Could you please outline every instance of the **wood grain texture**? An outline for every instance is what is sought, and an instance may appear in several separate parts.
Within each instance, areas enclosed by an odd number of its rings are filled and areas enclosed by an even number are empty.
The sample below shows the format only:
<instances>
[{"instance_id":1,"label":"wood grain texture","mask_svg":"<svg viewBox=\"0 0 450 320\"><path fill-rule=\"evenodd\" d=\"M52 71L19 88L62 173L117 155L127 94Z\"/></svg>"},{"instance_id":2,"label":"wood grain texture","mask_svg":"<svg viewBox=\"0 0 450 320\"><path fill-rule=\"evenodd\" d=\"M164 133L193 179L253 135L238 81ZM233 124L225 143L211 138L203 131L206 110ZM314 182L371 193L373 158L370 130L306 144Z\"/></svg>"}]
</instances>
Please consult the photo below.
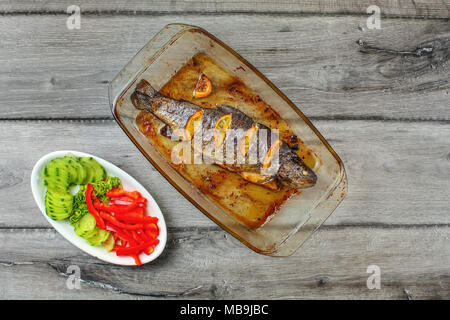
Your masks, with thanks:
<instances>
[{"instance_id":1,"label":"wood grain texture","mask_svg":"<svg viewBox=\"0 0 450 320\"><path fill-rule=\"evenodd\" d=\"M241 0L227 0L223 1L215 0L175 0L171 1L157 0L150 1L140 0L111 0L88 1L82 0L76 2L84 12L123 14L137 14L141 13L150 14L176 13L183 14L193 12L230 14L237 13L293 14L366 14L367 8L371 5L376 5L380 7L383 16L426 18L448 18L450 14L449 8L450 0L435 1L431 0L402 0L398 1L380 0L371 1L367 0L360 1L356 0L342 0L338 1L326 0L315 1L311 0L279 0L275 1ZM68 6L74 3L70 1L58 1L50 0L46 1L32 0L1 0L0 5L0 12L12 13L17 12L38 13L65 12Z\"/></svg>"},{"instance_id":2,"label":"wood grain texture","mask_svg":"<svg viewBox=\"0 0 450 320\"><path fill-rule=\"evenodd\" d=\"M65 10L71 1L3 0L0 4L0 94L0 202L0 299L87 299L163 299L167 298L244 299L352 298L383 299L450 299L450 210L448 204L450 185L450 115L449 102L450 72L449 65L450 49L449 0L305 1L212 0L164 1L119 0L77 1L83 11L81 30L67 30ZM108 83L136 52L165 25L174 22L198 25L213 33L252 63L301 108L340 155L346 167L349 183L349 194L322 227L292 257L276 259L254 253L207 218L169 184L135 148L111 117L107 95ZM29 180L32 166L43 154L60 149L73 149L95 154L114 163L135 177L152 193L165 215L169 233L167 248L159 259L141 268L127 268L106 264L80 251L50 227L32 199ZM355 43L359 38L376 47L404 51L427 47L433 51L421 57L402 54L366 53ZM365 10L370 3L382 9L381 30L367 30ZM381 268L381 290L367 290L367 267L374 264ZM80 291L66 288L69 265L80 266L82 282Z\"/></svg>"},{"instance_id":3,"label":"wood grain texture","mask_svg":"<svg viewBox=\"0 0 450 320\"><path fill-rule=\"evenodd\" d=\"M448 191L450 187L450 158L449 154L450 126L436 123L417 123L362 121L316 121L317 128L327 137L345 164L349 182L349 192L347 197L327 222L328 225L365 225L372 226L413 225L450 225L450 213L448 205ZM35 162L46 153L57 150L77 150L97 155L117 165L136 178L152 193L165 215L169 227L210 227L215 225L198 210L166 181L139 152L115 123L109 121L13 121L1 122L0 131L2 154L0 158L0 200L1 204L0 227L48 227L47 223L40 213L32 197L17 197L30 193L30 174Z\"/></svg>"},{"instance_id":4,"label":"wood grain texture","mask_svg":"<svg viewBox=\"0 0 450 320\"><path fill-rule=\"evenodd\" d=\"M52 229L0 230L0 258L0 296L11 298L39 298L80 299L84 298L113 299L205 298L212 299L291 299L308 298L401 299L444 299L450 297L450 279L449 275L450 253L448 243L450 232L449 227L384 229L355 227L347 228L337 228L323 227L309 239L299 251L287 258L275 258L259 255L251 251L221 230L197 230L170 229L167 248L157 260L140 268L134 267L122 267L106 264L82 252L64 239ZM369 290L366 285L368 265L378 265L381 270L381 290ZM82 281L80 290L69 290L66 286L68 273L67 269L72 264L80 267Z\"/></svg>"},{"instance_id":5,"label":"wood grain texture","mask_svg":"<svg viewBox=\"0 0 450 320\"><path fill-rule=\"evenodd\" d=\"M319 18L312 16L206 15L190 15L138 16L90 15L81 18L81 30L68 30L65 25L66 15L0 16L0 28L3 32L0 42L0 91L2 95L0 105L1 119L47 118L111 118L107 95L108 84L134 54L166 24L176 22L195 24L205 28L228 44L252 63L289 97L308 116L321 119L355 119L450 120L449 98L450 76L449 62L450 52L450 24L445 20L382 19L382 30L366 30L365 17L351 16L328 16ZM356 42L360 38L375 46L400 50L415 50L419 45L434 48L431 54L420 57L379 53L362 53Z\"/></svg>"}]
</instances>

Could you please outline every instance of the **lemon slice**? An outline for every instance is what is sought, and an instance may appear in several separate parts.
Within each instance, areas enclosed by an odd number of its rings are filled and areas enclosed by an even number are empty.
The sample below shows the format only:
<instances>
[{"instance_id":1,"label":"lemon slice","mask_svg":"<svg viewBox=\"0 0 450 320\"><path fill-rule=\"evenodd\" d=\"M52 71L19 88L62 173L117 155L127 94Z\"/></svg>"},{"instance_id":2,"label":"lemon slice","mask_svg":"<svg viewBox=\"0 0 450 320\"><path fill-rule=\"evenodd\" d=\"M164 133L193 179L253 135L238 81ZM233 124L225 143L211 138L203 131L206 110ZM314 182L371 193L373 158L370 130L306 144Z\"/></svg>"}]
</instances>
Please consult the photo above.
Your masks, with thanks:
<instances>
[{"instance_id":1,"label":"lemon slice","mask_svg":"<svg viewBox=\"0 0 450 320\"><path fill-rule=\"evenodd\" d=\"M281 147L282 143L280 139L278 139L273 143L269 149L263 162L263 168L268 168L270 165L272 161L274 156L278 153Z\"/></svg>"},{"instance_id":2,"label":"lemon slice","mask_svg":"<svg viewBox=\"0 0 450 320\"><path fill-rule=\"evenodd\" d=\"M212 89L212 83L210 79L205 75L201 74L199 78L195 88L193 92L193 96L196 98L202 98L206 97L211 93Z\"/></svg>"},{"instance_id":3,"label":"lemon slice","mask_svg":"<svg viewBox=\"0 0 450 320\"><path fill-rule=\"evenodd\" d=\"M245 157L255 136L258 131L258 127L254 126L251 127L251 128L246 131L243 137L240 142L239 146L240 150L242 156Z\"/></svg>"},{"instance_id":4,"label":"lemon slice","mask_svg":"<svg viewBox=\"0 0 450 320\"><path fill-rule=\"evenodd\" d=\"M192 116L191 115L187 121L185 128L185 140L191 140L196 130L200 124L202 122L200 122L203 116L203 110L202 110L195 112Z\"/></svg>"},{"instance_id":5,"label":"lemon slice","mask_svg":"<svg viewBox=\"0 0 450 320\"><path fill-rule=\"evenodd\" d=\"M222 144L225 139L226 135L226 132L229 128L231 124L232 118L232 114L227 114L229 115L222 116L217 122L214 128L214 143L216 148L219 148Z\"/></svg>"}]
</instances>

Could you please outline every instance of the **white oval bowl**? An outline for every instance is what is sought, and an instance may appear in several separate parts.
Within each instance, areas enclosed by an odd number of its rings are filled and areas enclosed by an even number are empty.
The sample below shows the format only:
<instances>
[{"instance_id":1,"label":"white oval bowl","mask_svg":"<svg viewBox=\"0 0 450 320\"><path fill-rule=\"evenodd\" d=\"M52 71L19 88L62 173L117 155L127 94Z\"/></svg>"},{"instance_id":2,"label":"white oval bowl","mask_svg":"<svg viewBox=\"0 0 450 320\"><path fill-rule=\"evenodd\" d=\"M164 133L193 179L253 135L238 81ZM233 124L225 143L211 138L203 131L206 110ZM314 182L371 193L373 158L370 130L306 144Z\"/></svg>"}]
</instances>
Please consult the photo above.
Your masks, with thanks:
<instances>
[{"instance_id":1,"label":"white oval bowl","mask_svg":"<svg viewBox=\"0 0 450 320\"><path fill-rule=\"evenodd\" d=\"M147 205L146 214L158 218L158 226L160 231L159 238L160 242L155 248L153 253L149 255L141 253L139 257L143 265L144 264L154 260L162 253L165 247L167 239L167 229L163 215L158 205L148 191L137 181L123 170L105 160L95 156L81 152L68 150L57 151L47 154L38 160L33 169L31 175L31 187L34 198L39 208L46 219L60 234L74 245L89 254L99 259L112 264L127 266L135 266L136 264L133 258L128 256L118 256L113 252L109 252L102 246L91 246L82 238L75 234L74 229L70 224L68 220L61 220L59 221L53 220L47 216L45 208L45 198L46 188L42 183L41 173L46 163L54 158L61 157L69 153L79 157L92 157L100 163L105 169L108 175L115 176L119 178L125 190L138 190L147 200Z\"/></svg>"}]
</instances>

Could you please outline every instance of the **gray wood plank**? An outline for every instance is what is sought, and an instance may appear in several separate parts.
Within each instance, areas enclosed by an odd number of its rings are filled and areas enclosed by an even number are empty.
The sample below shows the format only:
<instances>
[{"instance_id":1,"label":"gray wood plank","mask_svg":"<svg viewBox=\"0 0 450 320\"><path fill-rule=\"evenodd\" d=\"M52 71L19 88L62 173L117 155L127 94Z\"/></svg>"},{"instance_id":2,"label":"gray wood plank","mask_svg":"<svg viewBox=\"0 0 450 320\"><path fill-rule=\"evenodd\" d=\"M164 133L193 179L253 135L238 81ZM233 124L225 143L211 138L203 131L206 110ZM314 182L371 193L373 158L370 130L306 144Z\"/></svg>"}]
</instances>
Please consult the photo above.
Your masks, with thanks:
<instances>
[{"instance_id":1,"label":"gray wood plank","mask_svg":"<svg viewBox=\"0 0 450 320\"><path fill-rule=\"evenodd\" d=\"M450 221L448 198L450 187L450 158L448 144L450 137L450 125L432 122L417 123L366 121L321 121L314 122L344 161L350 186L348 196L327 221L327 225L367 225L378 226L403 225L448 225ZM76 150L91 153L108 160L122 168L143 184L155 197L166 217L168 226L176 228L195 227L212 227L216 226L171 186L148 162L113 121L2 121L0 127L0 139L3 154L0 158L0 227L49 227L30 195L30 173L35 162L46 153L57 150Z\"/></svg>"},{"instance_id":2,"label":"gray wood plank","mask_svg":"<svg viewBox=\"0 0 450 320\"><path fill-rule=\"evenodd\" d=\"M416 1L410 0L393 1L385 0L370 1L344 0L338 1L324 0L318 1L296 0L267 1L247 0L240 1L232 0L219 1L215 0L175 0L171 1L157 0L150 1L138 0L125 1L121 0L106 1L100 0L94 2L81 0L76 2L84 11L91 12L126 13L134 14L143 12L147 14L152 13L175 13L182 14L188 12L215 13L277 13L300 14L365 14L367 9L371 5L379 6L382 14L386 16L407 17L448 18L450 1L446 0L441 1L423 0ZM64 12L68 6L74 3L69 1L8 0L1 0L0 5L0 12Z\"/></svg>"},{"instance_id":3,"label":"gray wood plank","mask_svg":"<svg viewBox=\"0 0 450 320\"><path fill-rule=\"evenodd\" d=\"M449 227L417 228L363 228L359 227L337 228L320 228L292 257L277 259L256 254L220 230L196 231L170 230L168 245L160 258L142 267L122 267L105 264L85 254L65 240L53 230L0 230L0 298L56 299L87 299L92 298L107 299L134 298L138 299L179 298L248 299L348 298L359 299L448 299L450 295L450 253L448 243L450 232ZM381 271L381 289L369 290L366 285L368 265L378 265ZM75 265L80 267L82 281L80 290L69 290L66 286L69 265Z\"/></svg>"},{"instance_id":4,"label":"gray wood plank","mask_svg":"<svg viewBox=\"0 0 450 320\"><path fill-rule=\"evenodd\" d=\"M0 107L2 119L43 118L110 118L107 94L107 84L137 51L158 31L167 23L180 22L202 26L231 46L259 69L309 116L316 118L450 120L449 98L450 74L448 63L450 44L450 26L446 20L382 19L382 30L366 30L366 17L352 16L329 16L318 18L314 16L216 15L171 15L141 16L88 15L82 17L80 30L68 30L65 25L66 15L8 15L0 17L0 28L3 32L0 41L0 92L2 97ZM420 45L433 47L433 53L422 57L361 53L359 46L354 42L364 38L370 45L400 50L413 50Z\"/></svg>"}]
</instances>

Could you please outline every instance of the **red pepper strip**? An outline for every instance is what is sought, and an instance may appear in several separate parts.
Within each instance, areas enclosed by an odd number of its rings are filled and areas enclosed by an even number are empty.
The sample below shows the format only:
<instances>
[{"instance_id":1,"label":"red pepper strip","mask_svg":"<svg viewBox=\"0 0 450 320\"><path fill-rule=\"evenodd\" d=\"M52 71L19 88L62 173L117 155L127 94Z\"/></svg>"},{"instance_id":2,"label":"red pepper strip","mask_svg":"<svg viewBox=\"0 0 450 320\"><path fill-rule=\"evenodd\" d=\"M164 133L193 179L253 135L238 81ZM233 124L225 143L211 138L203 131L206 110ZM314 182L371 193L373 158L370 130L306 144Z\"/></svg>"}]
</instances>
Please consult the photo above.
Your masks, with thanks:
<instances>
[{"instance_id":1,"label":"red pepper strip","mask_svg":"<svg viewBox=\"0 0 450 320\"><path fill-rule=\"evenodd\" d=\"M135 200L139 203L146 204L147 203L147 199L143 197L141 197Z\"/></svg>"},{"instance_id":2,"label":"red pepper strip","mask_svg":"<svg viewBox=\"0 0 450 320\"><path fill-rule=\"evenodd\" d=\"M135 200L131 205L126 206L120 205L107 205L98 200L97 199L94 203L94 207L99 210L109 212L120 213L124 213L128 212L132 210L138 206L138 204Z\"/></svg>"},{"instance_id":3,"label":"red pepper strip","mask_svg":"<svg viewBox=\"0 0 450 320\"><path fill-rule=\"evenodd\" d=\"M136 254L131 255L133 258L136 264L136 265L141 266L142 266L142 263L138 255Z\"/></svg>"},{"instance_id":4,"label":"red pepper strip","mask_svg":"<svg viewBox=\"0 0 450 320\"><path fill-rule=\"evenodd\" d=\"M138 244L145 242L140 239L142 238L139 238L136 232L136 230L131 230L131 233L134 240L138 243L140 243Z\"/></svg>"},{"instance_id":5,"label":"red pepper strip","mask_svg":"<svg viewBox=\"0 0 450 320\"><path fill-rule=\"evenodd\" d=\"M116 219L115 217L107 213L100 211L100 216L107 221L116 226L122 229L133 230L143 229L143 225L141 224L137 224L133 225L129 224L125 224Z\"/></svg>"},{"instance_id":6,"label":"red pepper strip","mask_svg":"<svg viewBox=\"0 0 450 320\"><path fill-rule=\"evenodd\" d=\"M115 226L108 223L106 225L106 230L114 233L123 241L125 241L133 243L135 241L129 235Z\"/></svg>"},{"instance_id":7,"label":"red pepper strip","mask_svg":"<svg viewBox=\"0 0 450 320\"><path fill-rule=\"evenodd\" d=\"M136 242L133 238L132 233L131 235L130 230L121 229L121 232L125 234L130 240L125 244L133 246L138 244L138 242Z\"/></svg>"},{"instance_id":8,"label":"red pepper strip","mask_svg":"<svg viewBox=\"0 0 450 320\"><path fill-rule=\"evenodd\" d=\"M141 194L137 191L131 191L133 192L122 190L124 189L120 189L114 188L116 189L112 189L106 193L106 196L111 198L122 197L124 196L129 197L136 200L140 198L143 198Z\"/></svg>"},{"instance_id":9,"label":"red pepper strip","mask_svg":"<svg viewBox=\"0 0 450 320\"><path fill-rule=\"evenodd\" d=\"M105 229L105 223L95 208L92 203L92 198L93 188L92 184L88 184L87 186L86 193L86 203L88 210L96 220L96 226L101 229Z\"/></svg>"},{"instance_id":10,"label":"red pepper strip","mask_svg":"<svg viewBox=\"0 0 450 320\"><path fill-rule=\"evenodd\" d=\"M148 229L152 232L158 233L159 235L159 229L155 223L147 223L149 224L144 224L144 228L147 229Z\"/></svg>"},{"instance_id":11,"label":"red pepper strip","mask_svg":"<svg viewBox=\"0 0 450 320\"><path fill-rule=\"evenodd\" d=\"M158 222L158 218L156 217L152 217L148 216L140 217L135 215L123 214L114 214L114 217L124 222L128 223L147 224L154 224Z\"/></svg>"},{"instance_id":12,"label":"red pepper strip","mask_svg":"<svg viewBox=\"0 0 450 320\"><path fill-rule=\"evenodd\" d=\"M133 230L134 234L135 235L138 242L141 243L145 242L145 240L141 235L140 233L139 235L140 230Z\"/></svg>"},{"instance_id":13,"label":"red pepper strip","mask_svg":"<svg viewBox=\"0 0 450 320\"><path fill-rule=\"evenodd\" d=\"M143 239L145 239L146 242L153 240L151 239L156 239L156 237L148 237L144 231L145 230L141 230L137 231ZM154 250L154 246L151 246L147 248L143 251L148 255L150 255Z\"/></svg>"},{"instance_id":14,"label":"red pepper strip","mask_svg":"<svg viewBox=\"0 0 450 320\"><path fill-rule=\"evenodd\" d=\"M122 256L136 254L141 251L146 249L159 243L159 240L157 239L154 240L146 242L133 246L132 246L125 248L117 248L116 253L118 256Z\"/></svg>"},{"instance_id":15,"label":"red pepper strip","mask_svg":"<svg viewBox=\"0 0 450 320\"><path fill-rule=\"evenodd\" d=\"M151 239L156 239L158 237L159 233L156 233L151 231L147 229L145 230L144 230L146 235Z\"/></svg>"},{"instance_id":16,"label":"red pepper strip","mask_svg":"<svg viewBox=\"0 0 450 320\"><path fill-rule=\"evenodd\" d=\"M129 221L140 221L138 222L134 222L135 223L142 223L142 221L146 222L144 223L149 223L149 220L143 220L142 219L144 216L137 212L136 212L132 211L134 212L124 213L112 213L112 215L118 219L126 222ZM130 223L134 223L132 222L130 222Z\"/></svg>"},{"instance_id":17,"label":"red pepper strip","mask_svg":"<svg viewBox=\"0 0 450 320\"><path fill-rule=\"evenodd\" d=\"M149 241L150 240L148 236L145 234L144 230L137 230L137 235L141 238L143 242Z\"/></svg>"},{"instance_id":18,"label":"red pepper strip","mask_svg":"<svg viewBox=\"0 0 450 320\"><path fill-rule=\"evenodd\" d=\"M140 217L144 217L145 215L145 209L143 207L139 207L135 209L134 210L127 213L127 215L137 216Z\"/></svg>"}]
</instances>

